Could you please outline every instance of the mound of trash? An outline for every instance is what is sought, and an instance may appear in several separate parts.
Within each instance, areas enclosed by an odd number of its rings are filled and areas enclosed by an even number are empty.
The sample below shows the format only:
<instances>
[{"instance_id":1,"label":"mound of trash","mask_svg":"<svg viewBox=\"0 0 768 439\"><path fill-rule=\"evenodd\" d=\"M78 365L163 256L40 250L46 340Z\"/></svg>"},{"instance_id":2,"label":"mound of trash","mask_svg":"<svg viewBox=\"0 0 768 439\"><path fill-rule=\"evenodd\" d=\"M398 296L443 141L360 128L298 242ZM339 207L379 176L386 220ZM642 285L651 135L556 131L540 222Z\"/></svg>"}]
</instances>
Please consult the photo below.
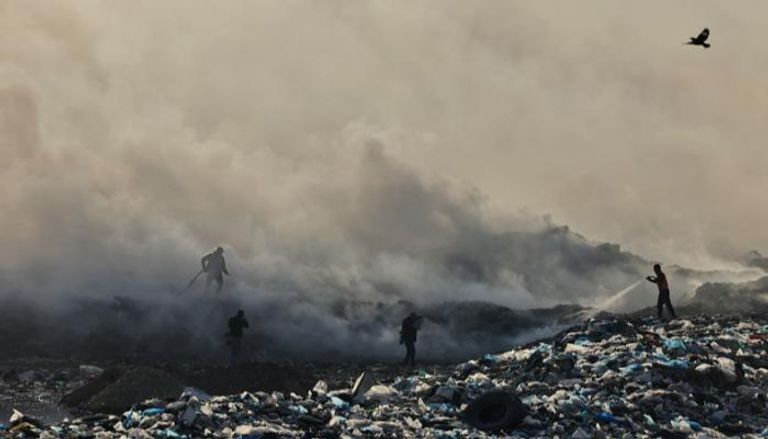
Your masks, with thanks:
<instances>
[{"instance_id":1,"label":"mound of trash","mask_svg":"<svg viewBox=\"0 0 768 439\"><path fill-rule=\"evenodd\" d=\"M764 437L768 435L768 316L742 316L734 317L699 317L662 323L656 320L596 319L569 329L552 338L497 354L489 354L444 370L400 370L408 373L384 375L371 371L362 374L352 386L332 389L325 381L318 381L311 390L301 394L273 392L242 392L216 397L196 388L186 388L174 400L153 399L139 402L121 415L92 415L47 426L17 411L7 425L0 425L8 437L190 438L419 437L443 438L524 437L598 438L619 437Z\"/></svg>"}]
</instances>

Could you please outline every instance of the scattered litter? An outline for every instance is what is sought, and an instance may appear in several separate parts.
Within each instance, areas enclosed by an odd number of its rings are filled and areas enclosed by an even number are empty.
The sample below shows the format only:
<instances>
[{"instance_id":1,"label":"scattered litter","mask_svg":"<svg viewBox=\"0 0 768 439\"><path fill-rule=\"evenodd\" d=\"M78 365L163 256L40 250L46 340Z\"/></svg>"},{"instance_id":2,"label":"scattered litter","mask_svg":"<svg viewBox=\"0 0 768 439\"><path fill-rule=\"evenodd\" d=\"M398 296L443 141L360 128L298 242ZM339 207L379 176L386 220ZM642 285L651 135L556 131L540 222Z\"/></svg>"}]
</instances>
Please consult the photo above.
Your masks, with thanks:
<instances>
[{"instance_id":1,"label":"scattered litter","mask_svg":"<svg viewBox=\"0 0 768 439\"><path fill-rule=\"evenodd\" d=\"M46 426L17 410L0 428L3 437L97 438L186 438L333 437L529 438L658 437L686 438L721 437L767 437L768 365L768 322L756 317L701 317L666 323L653 319L635 320L604 318L573 327L554 338L496 354L489 354L456 366L413 371L407 369L388 375L369 370L359 376L352 387L333 385L333 380L310 383L301 395L293 393L242 392L227 396L215 396L188 386L175 401L156 399L138 402L121 416L95 414ZM13 374L13 383L35 378L38 372ZM81 366L80 375L89 375L96 370Z\"/></svg>"},{"instance_id":2,"label":"scattered litter","mask_svg":"<svg viewBox=\"0 0 768 439\"><path fill-rule=\"evenodd\" d=\"M105 371L101 368L93 365L79 365L79 373L84 377L90 379L94 379L99 377Z\"/></svg>"}]
</instances>

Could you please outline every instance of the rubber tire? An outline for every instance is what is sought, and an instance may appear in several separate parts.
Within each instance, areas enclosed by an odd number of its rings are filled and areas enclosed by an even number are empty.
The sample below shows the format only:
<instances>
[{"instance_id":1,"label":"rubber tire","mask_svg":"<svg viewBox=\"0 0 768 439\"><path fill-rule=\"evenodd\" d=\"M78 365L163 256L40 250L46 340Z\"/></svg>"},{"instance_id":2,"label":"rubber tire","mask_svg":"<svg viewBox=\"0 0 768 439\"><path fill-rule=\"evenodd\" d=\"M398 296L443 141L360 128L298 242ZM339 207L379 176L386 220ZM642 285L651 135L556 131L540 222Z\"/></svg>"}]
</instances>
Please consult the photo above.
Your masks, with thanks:
<instances>
[{"instance_id":1,"label":"rubber tire","mask_svg":"<svg viewBox=\"0 0 768 439\"><path fill-rule=\"evenodd\" d=\"M468 406L464 412L462 417L464 422L475 428L485 431L496 431L513 428L519 426L523 421L526 415L526 410L522 402L513 392L501 391L496 390L484 394L479 397Z\"/></svg>"}]
</instances>

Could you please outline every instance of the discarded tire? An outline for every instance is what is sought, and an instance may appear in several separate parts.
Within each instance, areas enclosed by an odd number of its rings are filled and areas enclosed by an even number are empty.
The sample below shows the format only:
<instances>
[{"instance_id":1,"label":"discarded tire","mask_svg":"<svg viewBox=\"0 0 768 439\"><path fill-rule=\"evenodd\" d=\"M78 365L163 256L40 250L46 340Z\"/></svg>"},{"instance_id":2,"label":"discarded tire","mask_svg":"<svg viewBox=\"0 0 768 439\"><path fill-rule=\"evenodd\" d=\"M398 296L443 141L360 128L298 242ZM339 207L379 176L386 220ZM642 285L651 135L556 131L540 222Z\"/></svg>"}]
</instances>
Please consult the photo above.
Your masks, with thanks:
<instances>
[{"instance_id":1,"label":"discarded tire","mask_svg":"<svg viewBox=\"0 0 768 439\"><path fill-rule=\"evenodd\" d=\"M524 406L521 401L514 393L503 391L492 391L482 395L468 406L463 415L463 421L475 428L486 431L496 431L506 429L513 428L521 424L526 415Z\"/></svg>"}]
</instances>

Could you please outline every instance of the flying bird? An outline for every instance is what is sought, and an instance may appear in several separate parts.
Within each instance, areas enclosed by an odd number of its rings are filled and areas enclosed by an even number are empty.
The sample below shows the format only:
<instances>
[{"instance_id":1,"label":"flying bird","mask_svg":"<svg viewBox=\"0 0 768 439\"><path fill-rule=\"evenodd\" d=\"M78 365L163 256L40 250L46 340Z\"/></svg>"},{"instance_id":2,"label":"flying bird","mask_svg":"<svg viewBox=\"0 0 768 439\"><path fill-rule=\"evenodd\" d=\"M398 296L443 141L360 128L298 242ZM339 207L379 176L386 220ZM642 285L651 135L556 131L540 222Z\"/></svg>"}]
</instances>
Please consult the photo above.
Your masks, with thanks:
<instances>
[{"instance_id":1,"label":"flying bird","mask_svg":"<svg viewBox=\"0 0 768 439\"><path fill-rule=\"evenodd\" d=\"M691 37L689 42L685 44L692 45L697 45L702 46L705 48L709 48L710 44L705 41L708 39L710 33L708 28L704 28L701 32L697 37Z\"/></svg>"}]
</instances>

